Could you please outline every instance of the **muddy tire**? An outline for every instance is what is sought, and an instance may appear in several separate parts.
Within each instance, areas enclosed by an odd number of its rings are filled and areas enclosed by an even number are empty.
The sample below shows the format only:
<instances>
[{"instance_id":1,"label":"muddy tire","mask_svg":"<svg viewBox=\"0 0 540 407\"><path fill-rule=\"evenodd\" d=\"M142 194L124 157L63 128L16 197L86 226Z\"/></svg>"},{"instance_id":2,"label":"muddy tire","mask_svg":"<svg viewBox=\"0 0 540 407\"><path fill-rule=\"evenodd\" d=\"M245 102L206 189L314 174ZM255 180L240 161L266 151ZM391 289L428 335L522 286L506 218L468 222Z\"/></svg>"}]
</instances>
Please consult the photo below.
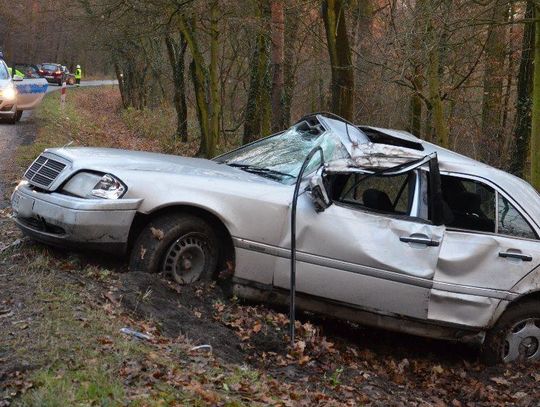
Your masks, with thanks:
<instances>
[{"instance_id":1,"label":"muddy tire","mask_svg":"<svg viewBox=\"0 0 540 407\"><path fill-rule=\"evenodd\" d=\"M501 363L526 362L531 362L540 360L540 301L530 300L511 306L499 319L493 328L487 333L482 352L482 358L484 362L491 365Z\"/></svg>"},{"instance_id":2,"label":"muddy tire","mask_svg":"<svg viewBox=\"0 0 540 407\"><path fill-rule=\"evenodd\" d=\"M211 280L215 275L220 251L216 235L211 226L204 220L195 216L177 213L163 215L152 220L143 228L134 245L130 257L130 271L141 271L153 273L162 272L169 274L179 283L186 284L199 280Z\"/></svg>"},{"instance_id":3,"label":"muddy tire","mask_svg":"<svg viewBox=\"0 0 540 407\"><path fill-rule=\"evenodd\" d=\"M22 117L23 111L21 110L17 110L15 117L16 122L20 121L21 117Z\"/></svg>"}]
</instances>

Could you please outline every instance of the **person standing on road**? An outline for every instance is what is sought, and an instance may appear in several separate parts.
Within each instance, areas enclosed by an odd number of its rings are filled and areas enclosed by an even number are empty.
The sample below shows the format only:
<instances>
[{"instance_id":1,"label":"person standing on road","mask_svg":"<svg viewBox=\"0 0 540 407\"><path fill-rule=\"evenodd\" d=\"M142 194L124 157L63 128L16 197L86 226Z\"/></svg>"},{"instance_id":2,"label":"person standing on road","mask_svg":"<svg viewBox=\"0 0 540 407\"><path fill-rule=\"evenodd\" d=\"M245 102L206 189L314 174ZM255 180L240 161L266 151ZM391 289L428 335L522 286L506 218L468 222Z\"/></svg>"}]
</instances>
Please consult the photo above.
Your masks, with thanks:
<instances>
[{"instance_id":1,"label":"person standing on road","mask_svg":"<svg viewBox=\"0 0 540 407\"><path fill-rule=\"evenodd\" d=\"M82 76L82 70L80 65L77 65L76 68L75 73L75 77L77 86L80 86L80 84Z\"/></svg>"}]
</instances>

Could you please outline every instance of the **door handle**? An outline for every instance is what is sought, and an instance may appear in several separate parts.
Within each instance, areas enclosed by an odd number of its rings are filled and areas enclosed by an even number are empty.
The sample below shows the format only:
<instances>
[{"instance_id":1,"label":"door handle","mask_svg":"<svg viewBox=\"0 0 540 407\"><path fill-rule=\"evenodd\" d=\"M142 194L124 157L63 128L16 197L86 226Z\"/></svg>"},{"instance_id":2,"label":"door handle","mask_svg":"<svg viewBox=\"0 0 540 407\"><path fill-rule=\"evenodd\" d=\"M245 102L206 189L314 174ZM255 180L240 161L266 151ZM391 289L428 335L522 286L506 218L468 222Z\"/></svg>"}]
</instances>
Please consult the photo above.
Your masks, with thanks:
<instances>
[{"instance_id":1,"label":"door handle","mask_svg":"<svg viewBox=\"0 0 540 407\"><path fill-rule=\"evenodd\" d=\"M426 238L410 236L406 237L400 237L400 241L406 243L411 243L422 244L430 247L434 247L439 246L440 242L426 237Z\"/></svg>"},{"instance_id":2,"label":"door handle","mask_svg":"<svg viewBox=\"0 0 540 407\"><path fill-rule=\"evenodd\" d=\"M499 256L503 258L513 258L528 262L532 261L532 256L520 253L514 252L510 252L506 251L508 252L499 252Z\"/></svg>"}]
</instances>

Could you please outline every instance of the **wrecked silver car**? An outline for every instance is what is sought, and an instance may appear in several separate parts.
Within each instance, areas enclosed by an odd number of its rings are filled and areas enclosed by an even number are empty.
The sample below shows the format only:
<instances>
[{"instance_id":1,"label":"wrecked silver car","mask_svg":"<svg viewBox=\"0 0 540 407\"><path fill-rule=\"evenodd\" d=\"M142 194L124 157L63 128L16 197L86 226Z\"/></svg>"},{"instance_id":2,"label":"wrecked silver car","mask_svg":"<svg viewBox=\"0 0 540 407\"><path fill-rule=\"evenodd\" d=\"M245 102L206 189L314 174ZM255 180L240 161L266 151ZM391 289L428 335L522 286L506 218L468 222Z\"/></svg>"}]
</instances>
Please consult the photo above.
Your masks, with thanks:
<instances>
[{"instance_id":1,"label":"wrecked silver car","mask_svg":"<svg viewBox=\"0 0 540 407\"><path fill-rule=\"evenodd\" d=\"M307 116L286 131L258 141L211 160L141 152L96 148L58 148L45 150L28 169L11 198L15 220L25 234L37 240L59 246L130 252L130 269L169 273L181 284L214 277L218 271L230 270L236 294L244 298L286 303L290 285L291 229L291 203L297 177L307 154L318 146L323 153L314 155L300 181L296 218L296 301L300 308L388 329L437 338L482 342L488 361L540 360L540 240L540 197L529 184L509 174L421 140L405 132L353 125L328 113Z\"/></svg>"}]
</instances>

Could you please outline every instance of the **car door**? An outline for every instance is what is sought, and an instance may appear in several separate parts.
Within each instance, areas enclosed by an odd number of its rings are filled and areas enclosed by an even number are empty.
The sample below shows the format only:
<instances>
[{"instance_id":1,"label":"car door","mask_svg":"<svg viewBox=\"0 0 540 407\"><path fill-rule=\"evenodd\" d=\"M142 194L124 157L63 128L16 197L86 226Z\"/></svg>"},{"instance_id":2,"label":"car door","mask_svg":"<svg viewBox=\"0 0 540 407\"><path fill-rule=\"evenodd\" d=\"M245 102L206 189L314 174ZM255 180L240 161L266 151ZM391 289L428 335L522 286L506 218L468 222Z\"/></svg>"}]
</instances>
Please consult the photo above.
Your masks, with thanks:
<instances>
[{"instance_id":1,"label":"car door","mask_svg":"<svg viewBox=\"0 0 540 407\"><path fill-rule=\"evenodd\" d=\"M451 215L448 221L435 274L428 315L429 319L476 327L484 327L489 324L500 301L507 301L513 298L512 287L526 275L540 264L540 244L537 233L528 219L528 215L522 212L509 195L487 180L468 175L447 173L441 176L443 197Z\"/></svg>"},{"instance_id":2,"label":"car door","mask_svg":"<svg viewBox=\"0 0 540 407\"><path fill-rule=\"evenodd\" d=\"M297 292L324 299L379 312L396 314L419 318L427 318L429 295L445 227L435 225L427 219L427 176L416 168L395 174L368 177L352 172L330 177L329 193L334 203L321 213L317 213L308 195L301 194L298 204L297 227L297 259L296 286ZM277 259L274 286L289 289L289 259L281 257ZM288 234L285 241L291 242Z\"/></svg>"},{"instance_id":3,"label":"car door","mask_svg":"<svg viewBox=\"0 0 540 407\"><path fill-rule=\"evenodd\" d=\"M17 91L17 110L27 110L34 109L42 100L48 88L48 82L42 78L25 78L21 81L14 81Z\"/></svg>"}]
</instances>

